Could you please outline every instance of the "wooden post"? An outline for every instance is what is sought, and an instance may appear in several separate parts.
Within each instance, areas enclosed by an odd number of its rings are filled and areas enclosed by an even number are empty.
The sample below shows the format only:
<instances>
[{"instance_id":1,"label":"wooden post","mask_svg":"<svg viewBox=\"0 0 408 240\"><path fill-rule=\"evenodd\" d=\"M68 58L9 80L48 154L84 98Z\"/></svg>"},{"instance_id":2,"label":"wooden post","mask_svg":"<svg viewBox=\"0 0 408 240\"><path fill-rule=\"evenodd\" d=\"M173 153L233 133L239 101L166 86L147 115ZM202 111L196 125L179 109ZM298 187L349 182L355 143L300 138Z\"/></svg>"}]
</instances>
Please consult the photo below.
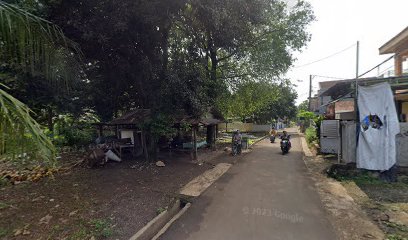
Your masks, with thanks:
<instances>
[{"instance_id":1,"label":"wooden post","mask_svg":"<svg viewBox=\"0 0 408 240\"><path fill-rule=\"evenodd\" d=\"M402 76L402 57L399 55L395 55L394 59L395 65L395 76Z\"/></svg>"},{"instance_id":2,"label":"wooden post","mask_svg":"<svg viewBox=\"0 0 408 240\"><path fill-rule=\"evenodd\" d=\"M121 138L119 131L119 127L117 124L115 128L116 134L116 138L119 139Z\"/></svg>"},{"instance_id":3,"label":"wooden post","mask_svg":"<svg viewBox=\"0 0 408 240\"><path fill-rule=\"evenodd\" d=\"M211 125L207 125L206 127L207 129L206 136L206 140L207 144L211 147L212 145L212 141L213 141Z\"/></svg>"},{"instance_id":4,"label":"wooden post","mask_svg":"<svg viewBox=\"0 0 408 240\"><path fill-rule=\"evenodd\" d=\"M138 137L138 133L137 129L133 129L133 143L132 141L133 147L133 152L132 150L133 156L136 156L137 152L137 148L138 144L136 144L136 141Z\"/></svg>"},{"instance_id":5,"label":"wooden post","mask_svg":"<svg viewBox=\"0 0 408 240\"><path fill-rule=\"evenodd\" d=\"M214 125L212 129L213 131L212 130L212 135L213 141L212 150L216 150L216 146L217 130L218 126L216 125Z\"/></svg>"},{"instance_id":6,"label":"wooden post","mask_svg":"<svg viewBox=\"0 0 408 240\"><path fill-rule=\"evenodd\" d=\"M144 130L143 131L142 129L141 134L142 147L145 160L147 161L149 160L149 156L146 142L146 136Z\"/></svg>"},{"instance_id":7,"label":"wooden post","mask_svg":"<svg viewBox=\"0 0 408 240\"><path fill-rule=\"evenodd\" d=\"M103 126L104 125L100 124L98 126L98 133L99 137L102 137L103 135Z\"/></svg>"},{"instance_id":8,"label":"wooden post","mask_svg":"<svg viewBox=\"0 0 408 240\"><path fill-rule=\"evenodd\" d=\"M193 146L192 150L193 154L193 160L197 160L198 159L197 148L197 126L195 125L194 124L192 128L193 140Z\"/></svg>"}]
</instances>

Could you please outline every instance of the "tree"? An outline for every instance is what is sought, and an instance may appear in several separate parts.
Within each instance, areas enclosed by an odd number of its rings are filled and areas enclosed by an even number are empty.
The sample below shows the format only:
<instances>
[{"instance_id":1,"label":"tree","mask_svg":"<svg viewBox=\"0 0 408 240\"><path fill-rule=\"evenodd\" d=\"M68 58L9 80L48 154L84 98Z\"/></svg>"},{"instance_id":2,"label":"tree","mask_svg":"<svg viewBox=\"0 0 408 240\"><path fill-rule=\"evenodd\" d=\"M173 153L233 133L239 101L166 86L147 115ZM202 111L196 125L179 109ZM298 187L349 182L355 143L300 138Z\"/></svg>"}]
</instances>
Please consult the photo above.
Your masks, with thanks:
<instances>
[{"instance_id":1,"label":"tree","mask_svg":"<svg viewBox=\"0 0 408 240\"><path fill-rule=\"evenodd\" d=\"M271 120L279 118L294 118L296 115L295 101L298 95L292 90L292 86L289 81L283 81L280 83L256 82L252 81L238 85L237 89L231 94L225 93L224 96L219 99L218 103L220 109L222 109L225 115L230 118L239 118L245 121L245 119L250 119L257 122L264 123L269 123Z\"/></svg>"},{"instance_id":2,"label":"tree","mask_svg":"<svg viewBox=\"0 0 408 240\"><path fill-rule=\"evenodd\" d=\"M297 97L297 92L293 89L293 85L287 80L283 80L279 83L275 84L275 92L273 100L269 101L268 104L255 115L257 121L263 123L267 123L271 121L271 119L284 118L288 119L292 119L296 117L296 110L295 101Z\"/></svg>"},{"instance_id":3,"label":"tree","mask_svg":"<svg viewBox=\"0 0 408 240\"><path fill-rule=\"evenodd\" d=\"M265 0L245 1L227 0L220 4L216 0L208 1L204 4L197 0L190 0L182 14L178 26L186 35L194 45L194 52L200 55L208 74L209 79L215 87L223 85L222 80L232 85L244 80L260 80L271 81L287 71L293 60L292 52L300 50L310 38L305 28L314 18L310 5L300 0L293 8L289 9L283 1L272 1ZM212 94L217 94L216 90Z\"/></svg>"},{"instance_id":4,"label":"tree","mask_svg":"<svg viewBox=\"0 0 408 240\"><path fill-rule=\"evenodd\" d=\"M246 94L252 94L257 103L265 101L255 95L250 86L258 82L279 83L280 76L288 69L293 60L292 53L301 49L310 38L304 27L314 18L308 4L301 2L291 9L282 1L257 0L253 1L235 0L215 1L183 0L166 1L130 0L117 1L109 0L98 1L62 0L50 8L51 19L61 26L68 37L79 43L84 52L87 67L85 71L89 79L91 106L101 117L103 121L108 121L128 110L139 108L148 108L152 110L153 121L158 120L164 115L170 119L177 108L194 117L199 118L211 107L218 106L226 108L226 104L218 104L222 98L228 99L239 90ZM251 112L261 107L248 104ZM240 116L248 115L250 112L240 112ZM243 104L246 99L240 99Z\"/></svg>"},{"instance_id":5,"label":"tree","mask_svg":"<svg viewBox=\"0 0 408 240\"><path fill-rule=\"evenodd\" d=\"M309 107L308 108L309 104L309 101L307 100L305 100L301 103L300 103L298 107L297 106L298 112L303 112L308 111Z\"/></svg>"}]
</instances>

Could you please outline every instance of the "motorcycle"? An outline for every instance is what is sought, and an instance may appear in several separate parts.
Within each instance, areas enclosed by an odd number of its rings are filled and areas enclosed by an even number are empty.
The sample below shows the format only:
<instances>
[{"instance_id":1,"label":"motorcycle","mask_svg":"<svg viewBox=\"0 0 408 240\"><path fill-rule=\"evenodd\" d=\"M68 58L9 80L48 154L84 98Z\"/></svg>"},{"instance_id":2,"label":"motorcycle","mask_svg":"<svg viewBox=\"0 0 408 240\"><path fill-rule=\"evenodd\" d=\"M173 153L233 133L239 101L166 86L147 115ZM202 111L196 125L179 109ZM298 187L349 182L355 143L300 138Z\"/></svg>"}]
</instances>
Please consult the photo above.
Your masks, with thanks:
<instances>
[{"instance_id":1,"label":"motorcycle","mask_svg":"<svg viewBox=\"0 0 408 240\"><path fill-rule=\"evenodd\" d=\"M271 135L270 138L270 142L273 143L275 142L276 137L273 135Z\"/></svg>"},{"instance_id":2,"label":"motorcycle","mask_svg":"<svg viewBox=\"0 0 408 240\"><path fill-rule=\"evenodd\" d=\"M291 146L290 147L289 136L288 138L284 138L282 139L280 144L281 150L283 155L288 153Z\"/></svg>"},{"instance_id":3,"label":"motorcycle","mask_svg":"<svg viewBox=\"0 0 408 240\"><path fill-rule=\"evenodd\" d=\"M235 156L241 154L241 148L239 143L238 142L234 142L232 145L232 155Z\"/></svg>"}]
</instances>

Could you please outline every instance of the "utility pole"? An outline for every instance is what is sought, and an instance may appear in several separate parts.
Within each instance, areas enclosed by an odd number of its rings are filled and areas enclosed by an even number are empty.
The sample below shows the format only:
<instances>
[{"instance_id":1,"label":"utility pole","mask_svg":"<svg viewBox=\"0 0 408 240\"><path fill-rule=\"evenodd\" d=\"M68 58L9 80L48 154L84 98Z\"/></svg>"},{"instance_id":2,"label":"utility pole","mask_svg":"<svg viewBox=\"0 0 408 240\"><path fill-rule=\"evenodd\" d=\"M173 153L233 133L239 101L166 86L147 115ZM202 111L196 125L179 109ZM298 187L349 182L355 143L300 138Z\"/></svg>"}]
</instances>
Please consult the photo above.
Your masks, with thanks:
<instances>
[{"instance_id":1,"label":"utility pole","mask_svg":"<svg viewBox=\"0 0 408 240\"><path fill-rule=\"evenodd\" d=\"M359 70L359 41L357 41L356 48L356 70L355 87L355 97L357 100L358 90L358 86Z\"/></svg>"},{"instance_id":2,"label":"utility pole","mask_svg":"<svg viewBox=\"0 0 408 240\"><path fill-rule=\"evenodd\" d=\"M310 75L310 79L309 82L310 80L309 87L309 99L308 106L308 110L311 111L311 105L312 89L312 83L313 75Z\"/></svg>"},{"instance_id":3,"label":"utility pole","mask_svg":"<svg viewBox=\"0 0 408 240\"><path fill-rule=\"evenodd\" d=\"M356 49L356 79L359 78L359 49L360 45L358 40L357 42Z\"/></svg>"},{"instance_id":4,"label":"utility pole","mask_svg":"<svg viewBox=\"0 0 408 240\"><path fill-rule=\"evenodd\" d=\"M356 47L356 71L355 88L355 97L354 95L355 101L354 100L355 107L354 105L355 111L355 115L357 121L359 117L358 115L358 111L357 107L358 101L358 87L359 69L359 49L360 45L358 40L357 42Z\"/></svg>"}]
</instances>

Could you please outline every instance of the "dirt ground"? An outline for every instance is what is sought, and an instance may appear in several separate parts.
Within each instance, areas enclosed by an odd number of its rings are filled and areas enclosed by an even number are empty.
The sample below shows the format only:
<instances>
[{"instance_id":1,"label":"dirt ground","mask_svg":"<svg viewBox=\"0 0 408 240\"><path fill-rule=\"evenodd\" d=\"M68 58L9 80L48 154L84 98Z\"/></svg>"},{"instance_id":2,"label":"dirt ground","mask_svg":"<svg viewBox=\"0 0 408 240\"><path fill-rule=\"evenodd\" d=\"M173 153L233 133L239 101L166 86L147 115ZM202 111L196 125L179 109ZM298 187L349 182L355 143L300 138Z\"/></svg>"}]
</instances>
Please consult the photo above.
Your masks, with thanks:
<instances>
[{"instance_id":1,"label":"dirt ground","mask_svg":"<svg viewBox=\"0 0 408 240\"><path fill-rule=\"evenodd\" d=\"M389 183L381 180L379 172L356 169L355 165L336 165L335 175L331 169L331 176L332 176L345 188L347 192L372 221L385 233L385 239L396 240L403 240L408 239L408 175L406 169L400 168L397 174L397 181ZM322 161L328 166L332 165L335 161L332 156L324 156Z\"/></svg>"},{"instance_id":2,"label":"dirt ground","mask_svg":"<svg viewBox=\"0 0 408 240\"><path fill-rule=\"evenodd\" d=\"M359 195L359 197L354 197L362 208L368 215L380 228L386 235L387 239L394 240L408 240L408 177L405 173L398 173L398 181L393 183L386 183L381 180L374 174L361 173L343 182L342 183L351 195Z\"/></svg>"},{"instance_id":3,"label":"dirt ground","mask_svg":"<svg viewBox=\"0 0 408 240\"><path fill-rule=\"evenodd\" d=\"M142 161L130 160L125 160L120 163L110 162L101 168L91 169L83 167L77 167L67 172L55 174L54 179L45 178L37 182L24 182L17 185L11 185L0 187L0 239L123 239L127 239L135 233L167 206L178 190L196 176L211 168L211 164L192 164L189 154L181 153L173 154L171 158L163 159L166 164L163 168L156 167L155 164L149 164ZM68 157L74 158L76 155L69 155Z\"/></svg>"},{"instance_id":4,"label":"dirt ground","mask_svg":"<svg viewBox=\"0 0 408 240\"><path fill-rule=\"evenodd\" d=\"M333 160L324 159L321 155L316 157L305 157L305 162L313 179L314 179L317 189L324 205L329 214L329 218L336 232L339 240L350 240L373 239L384 240L384 233L380 229L361 208L357 202L353 199L341 183L328 177L325 170L332 164L334 163Z\"/></svg>"}]
</instances>

